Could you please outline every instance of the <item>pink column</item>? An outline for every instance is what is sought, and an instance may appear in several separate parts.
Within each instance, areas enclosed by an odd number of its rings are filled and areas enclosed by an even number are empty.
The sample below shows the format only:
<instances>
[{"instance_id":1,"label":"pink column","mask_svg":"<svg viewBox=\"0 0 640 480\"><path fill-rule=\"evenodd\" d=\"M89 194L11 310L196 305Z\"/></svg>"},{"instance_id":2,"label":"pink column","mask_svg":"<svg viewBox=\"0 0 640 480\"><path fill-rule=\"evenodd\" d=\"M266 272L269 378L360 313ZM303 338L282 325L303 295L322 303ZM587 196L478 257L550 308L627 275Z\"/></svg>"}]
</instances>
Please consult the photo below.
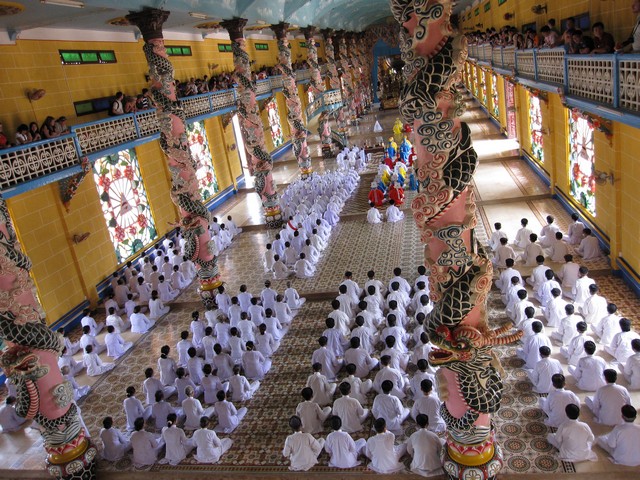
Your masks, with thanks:
<instances>
[{"instance_id":1,"label":"pink column","mask_svg":"<svg viewBox=\"0 0 640 480\"><path fill-rule=\"evenodd\" d=\"M283 83L283 94L285 98L288 110L287 117L292 137L293 149L294 154L297 160L302 178L306 178L312 171L310 152L307 143L307 131L304 125L301 102L298 93L295 74L292 68L290 45L287 36L287 34L290 24L283 22L276 25L272 25L271 28L274 32L278 41L278 63L277 67L281 72Z\"/></svg>"},{"instance_id":2,"label":"pink column","mask_svg":"<svg viewBox=\"0 0 640 480\"><path fill-rule=\"evenodd\" d=\"M250 62L243 31L248 19L238 18L230 20L225 20L219 24L228 31L232 43L234 67L234 78L237 84L237 103L241 129L244 138L250 173L254 178L256 191L259 195L263 206L266 224L273 228L279 227L283 222L279 204L279 198L272 176L273 159L266 149L263 126L259 113L258 102L256 98L256 86L251 77Z\"/></svg>"},{"instance_id":3,"label":"pink column","mask_svg":"<svg viewBox=\"0 0 640 480\"><path fill-rule=\"evenodd\" d=\"M315 39L315 35L318 31L317 27L311 26L300 29L304 35L308 51L308 57L307 61L311 70L310 88L315 98L319 98L325 91L325 85L320 72L317 49ZM323 146L331 144L331 131L330 129L328 115L324 114L320 116L318 128L318 132Z\"/></svg>"},{"instance_id":4,"label":"pink column","mask_svg":"<svg viewBox=\"0 0 640 480\"><path fill-rule=\"evenodd\" d=\"M52 477L95 479L95 461L97 450L86 437L74 398L73 387L62 377L57 361L64 346L62 337L46 326L43 320L42 309L34 295L35 287L29 275L31 263L28 257L22 253L4 199L0 196L0 288L3 293L0 311L0 335L6 344L0 355L0 365L8 378L15 383L17 391L16 412L27 420L34 420L40 427L47 456L47 468Z\"/></svg>"},{"instance_id":5,"label":"pink column","mask_svg":"<svg viewBox=\"0 0 640 480\"><path fill-rule=\"evenodd\" d=\"M327 59L327 75L329 79L331 90L342 90L341 83L338 71L337 63L335 55L338 49L337 45L338 43L335 39L335 32L330 29L321 30L325 40L325 51ZM343 131L346 129L346 123L344 113L344 106L338 110L337 121L338 130Z\"/></svg>"},{"instance_id":6,"label":"pink column","mask_svg":"<svg viewBox=\"0 0 640 480\"><path fill-rule=\"evenodd\" d=\"M350 59L348 53L346 39L347 33L343 31L337 34L338 38L339 58L339 62L342 73L343 92L344 114L348 123L356 113L353 111L354 91L354 86L351 78L350 65Z\"/></svg>"},{"instance_id":7,"label":"pink column","mask_svg":"<svg viewBox=\"0 0 640 480\"><path fill-rule=\"evenodd\" d=\"M163 37L162 27L170 12L157 9L145 8L144 10L127 15L127 20L139 28L144 40L143 48L149 67L150 87L157 109L157 115L160 127L160 145L166 157L172 181L171 198L179 210L181 231L186 241L184 254L197 264L201 298L206 305L214 301L214 292L221 283L217 266L217 258L213 255L211 247L212 243L209 231L210 214L200 197L195 167L187 141L185 115L176 93L173 67L166 52Z\"/></svg>"}]
</instances>

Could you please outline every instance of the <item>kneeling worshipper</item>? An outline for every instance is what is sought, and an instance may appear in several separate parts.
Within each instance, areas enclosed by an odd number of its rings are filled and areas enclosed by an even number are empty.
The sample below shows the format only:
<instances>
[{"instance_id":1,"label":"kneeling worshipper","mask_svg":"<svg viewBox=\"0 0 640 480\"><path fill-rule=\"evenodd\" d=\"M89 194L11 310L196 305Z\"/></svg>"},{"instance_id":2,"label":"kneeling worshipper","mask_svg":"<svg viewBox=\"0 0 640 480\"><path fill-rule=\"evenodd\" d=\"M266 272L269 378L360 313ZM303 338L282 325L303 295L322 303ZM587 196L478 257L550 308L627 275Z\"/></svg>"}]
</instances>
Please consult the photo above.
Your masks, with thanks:
<instances>
[{"instance_id":1,"label":"kneeling worshipper","mask_svg":"<svg viewBox=\"0 0 640 480\"><path fill-rule=\"evenodd\" d=\"M405 197L404 190L401 185L400 181L395 181L389 188L388 196L389 195L389 200L393 200L394 204L399 207L404 203Z\"/></svg>"},{"instance_id":2,"label":"kneeling worshipper","mask_svg":"<svg viewBox=\"0 0 640 480\"><path fill-rule=\"evenodd\" d=\"M361 438L356 441L346 432L342 430L342 422L340 416L333 416L331 419L331 424L333 431L328 435L324 445L324 450L330 455L329 466L337 468L352 468L359 465L358 457L363 451L366 446L366 439Z\"/></svg>"},{"instance_id":3,"label":"kneeling worshipper","mask_svg":"<svg viewBox=\"0 0 640 480\"><path fill-rule=\"evenodd\" d=\"M400 211L396 205L394 200L389 200L389 206L387 209L386 214L387 222L396 222L404 219L404 213Z\"/></svg>"},{"instance_id":4,"label":"kneeling worshipper","mask_svg":"<svg viewBox=\"0 0 640 480\"><path fill-rule=\"evenodd\" d=\"M192 439L195 443L196 447L196 453L194 457L197 462L211 464L217 463L224 454L231 448L233 441L228 438L219 439L214 430L207 429L209 422L209 417L203 416L200 420L200 428L194 432Z\"/></svg>"},{"instance_id":5,"label":"kneeling worshipper","mask_svg":"<svg viewBox=\"0 0 640 480\"><path fill-rule=\"evenodd\" d=\"M370 208L367 213L367 222L371 224L375 224L380 223L382 222L382 218L380 213L373 202L370 202Z\"/></svg>"},{"instance_id":6,"label":"kneeling worshipper","mask_svg":"<svg viewBox=\"0 0 640 480\"><path fill-rule=\"evenodd\" d=\"M624 423L616 425L609 434L598 437L597 444L611 455L610 460L614 463L629 466L640 466L640 425L634 424L637 414L636 409L631 405L626 404L621 409L621 415Z\"/></svg>"},{"instance_id":7,"label":"kneeling worshipper","mask_svg":"<svg viewBox=\"0 0 640 480\"><path fill-rule=\"evenodd\" d=\"M311 434L302 432L302 420L297 416L292 416L289 421L289 425L294 432L287 437L283 451L283 456L291 461L289 469L295 471L304 471L308 470L318 463L318 457L324 447L325 439L315 439Z\"/></svg>"},{"instance_id":8,"label":"kneeling worshipper","mask_svg":"<svg viewBox=\"0 0 640 480\"><path fill-rule=\"evenodd\" d=\"M559 425L556 433L549 433L547 437L547 442L559 450L559 459L573 462L590 461L597 461L597 456L592 450L592 446L595 438L590 428L586 423L578 421L580 410L579 406L575 404L568 404L565 408L565 412L567 419Z\"/></svg>"}]
</instances>

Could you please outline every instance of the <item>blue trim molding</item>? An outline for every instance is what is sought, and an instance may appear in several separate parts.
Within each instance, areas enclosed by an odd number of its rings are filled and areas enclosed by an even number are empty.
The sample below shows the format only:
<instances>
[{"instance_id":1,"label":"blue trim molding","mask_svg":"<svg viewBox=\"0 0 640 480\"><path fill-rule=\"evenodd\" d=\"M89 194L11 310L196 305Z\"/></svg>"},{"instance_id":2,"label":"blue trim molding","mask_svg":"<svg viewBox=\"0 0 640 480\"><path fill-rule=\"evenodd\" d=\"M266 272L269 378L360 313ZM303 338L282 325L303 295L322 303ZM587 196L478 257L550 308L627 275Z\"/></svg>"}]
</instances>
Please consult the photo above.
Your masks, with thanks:
<instances>
[{"instance_id":1,"label":"blue trim molding","mask_svg":"<svg viewBox=\"0 0 640 480\"><path fill-rule=\"evenodd\" d=\"M618 257L615 262L618 268L613 270L613 274L622 278L625 283L634 291L637 296L640 296L640 276L626 261L623 257Z\"/></svg>"},{"instance_id":2,"label":"blue trim molding","mask_svg":"<svg viewBox=\"0 0 640 480\"><path fill-rule=\"evenodd\" d=\"M238 190L245 187L246 183L246 179L244 173L236 178L236 189L237 187L236 194Z\"/></svg>"},{"instance_id":3,"label":"blue trim molding","mask_svg":"<svg viewBox=\"0 0 640 480\"><path fill-rule=\"evenodd\" d=\"M529 154L525 151L521 150L522 153L521 158L525 160L532 169L535 174L544 182L547 187L551 186L549 175L542 167L541 165L531 158Z\"/></svg>"},{"instance_id":4,"label":"blue trim molding","mask_svg":"<svg viewBox=\"0 0 640 480\"><path fill-rule=\"evenodd\" d=\"M285 155L289 150L291 150L293 145L291 141L288 141L276 149L272 152L271 151L271 156L274 161Z\"/></svg>"},{"instance_id":5,"label":"blue trim molding","mask_svg":"<svg viewBox=\"0 0 640 480\"><path fill-rule=\"evenodd\" d=\"M50 325L51 330L56 331L62 328L67 333L74 329L79 325L82 318L84 309L90 307L90 302L86 300L75 307L64 315L59 319Z\"/></svg>"},{"instance_id":6,"label":"blue trim molding","mask_svg":"<svg viewBox=\"0 0 640 480\"><path fill-rule=\"evenodd\" d=\"M220 206L235 194L237 193L233 185L226 188L206 203L206 206L209 211L212 211Z\"/></svg>"}]
</instances>

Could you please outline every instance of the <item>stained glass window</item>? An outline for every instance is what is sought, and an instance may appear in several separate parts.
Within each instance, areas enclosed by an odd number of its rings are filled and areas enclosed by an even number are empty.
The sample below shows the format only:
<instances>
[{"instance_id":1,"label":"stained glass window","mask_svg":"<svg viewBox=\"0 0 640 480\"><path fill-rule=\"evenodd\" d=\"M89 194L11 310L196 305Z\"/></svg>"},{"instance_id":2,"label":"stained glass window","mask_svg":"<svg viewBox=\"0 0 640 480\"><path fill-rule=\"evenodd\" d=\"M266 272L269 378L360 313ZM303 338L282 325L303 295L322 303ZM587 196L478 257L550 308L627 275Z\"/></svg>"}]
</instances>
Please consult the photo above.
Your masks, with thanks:
<instances>
[{"instance_id":1,"label":"stained glass window","mask_svg":"<svg viewBox=\"0 0 640 480\"><path fill-rule=\"evenodd\" d=\"M196 174L198 181L199 190L203 201L207 200L219 191L219 187L213 166L213 161L209 146L207 137L203 122L196 121L189 125L187 130L188 138L188 142L191 154L196 164Z\"/></svg>"},{"instance_id":2,"label":"stained glass window","mask_svg":"<svg viewBox=\"0 0 640 480\"><path fill-rule=\"evenodd\" d=\"M266 105L268 117L269 127L270 125L271 136L273 143L276 148L284 144L285 139L282 131L278 109L275 99L272 98Z\"/></svg>"},{"instance_id":3,"label":"stained glass window","mask_svg":"<svg viewBox=\"0 0 640 480\"><path fill-rule=\"evenodd\" d=\"M471 77L472 91L474 95L476 98L478 97L477 82L476 78L477 70L475 67L471 66Z\"/></svg>"},{"instance_id":4,"label":"stained glass window","mask_svg":"<svg viewBox=\"0 0 640 480\"><path fill-rule=\"evenodd\" d=\"M480 69L480 74L479 78L481 93L481 99L482 103L486 106L488 103L487 104L488 99L487 90L486 79L486 75L484 70Z\"/></svg>"},{"instance_id":5,"label":"stained glass window","mask_svg":"<svg viewBox=\"0 0 640 480\"><path fill-rule=\"evenodd\" d=\"M543 143L542 124L542 116L539 97L529 93L529 128L531 144L531 152L533 157L542 163L544 163Z\"/></svg>"},{"instance_id":6,"label":"stained glass window","mask_svg":"<svg viewBox=\"0 0 640 480\"><path fill-rule=\"evenodd\" d=\"M94 176L101 202L103 212L112 241L114 245L118 263L122 263L156 238L157 234L142 177L134 149L128 149L98 159L94 164Z\"/></svg>"},{"instance_id":7,"label":"stained glass window","mask_svg":"<svg viewBox=\"0 0 640 480\"><path fill-rule=\"evenodd\" d=\"M499 104L498 83L498 79L496 75L492 73L492 86L491 90L492 102L493 115L497 118L499 117Z\"/></svg>"},{"instance_id":8,"label":"stained glass window","mask_svg":"<svg viewBox=\"0 0 640 480\"><path fill-rule=\"evenodd\" d=\"M594 168L594 129L592 125L577 112L569 111L569 172L570 192L574 199L588 211L591 215L595 216L596 212L595 206L595 194L596 186Z\"/></svg>"}]
</instances>

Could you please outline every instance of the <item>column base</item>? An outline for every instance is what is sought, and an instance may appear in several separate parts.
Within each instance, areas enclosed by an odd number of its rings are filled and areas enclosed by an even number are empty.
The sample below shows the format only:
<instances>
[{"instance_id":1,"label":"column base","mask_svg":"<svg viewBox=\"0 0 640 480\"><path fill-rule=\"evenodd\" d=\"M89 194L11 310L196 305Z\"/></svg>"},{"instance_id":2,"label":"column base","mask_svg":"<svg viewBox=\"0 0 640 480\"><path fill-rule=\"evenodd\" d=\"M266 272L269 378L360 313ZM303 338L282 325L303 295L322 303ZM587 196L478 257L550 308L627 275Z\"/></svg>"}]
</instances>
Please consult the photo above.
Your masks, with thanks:
<instances>
[{"instance_id":1,"label":"column base","mask_svg":"<svg viewBox=\"0 0 640 480\"><path fill-rule=\"evenodd\" d=\"M301 166L300 171L301 180L302 179L304 180L310 177L313 172L313 168L310 166L308 167L302 168Z\"/></svg>"},{"instance_id":2,"label":"column base","mask_svg":"<svg viewBox=\"0 0 640 480\"><path fill-rule=\"evenodd\" d=\"M265 222L268 228L273 228L273 229L282 227L285 221L278 205L277 207L265 208L264 212L265 216Z\"/></svg>"},{"instance_id":3,"label":"column base","mask_svg":"<svg viewBox=\"0 0 640 480\"><path fill-rule=\"evenodd\" d=\"M503 464L503 453L498 443L492 443L491 448L485 450L481 453L477 455L461 455L454 450L450 450L449 446L443 449L443 467L449 480L494 480L501 469Z\"/></svg>"},{"instance_id":4,"label":"column base","mask_svg":"<svg viewBox=\"0 0 640 480\"><path fill-rule=\"evenodd\" d=\"M98 452L96 448L84 435L80 435L72 444L65 445L63 449L49 449L49 454L46 460L46 466L48 471L51 476L59 479L70 480L96 480L96 459Z\"/></svg>"}]
</instances>

